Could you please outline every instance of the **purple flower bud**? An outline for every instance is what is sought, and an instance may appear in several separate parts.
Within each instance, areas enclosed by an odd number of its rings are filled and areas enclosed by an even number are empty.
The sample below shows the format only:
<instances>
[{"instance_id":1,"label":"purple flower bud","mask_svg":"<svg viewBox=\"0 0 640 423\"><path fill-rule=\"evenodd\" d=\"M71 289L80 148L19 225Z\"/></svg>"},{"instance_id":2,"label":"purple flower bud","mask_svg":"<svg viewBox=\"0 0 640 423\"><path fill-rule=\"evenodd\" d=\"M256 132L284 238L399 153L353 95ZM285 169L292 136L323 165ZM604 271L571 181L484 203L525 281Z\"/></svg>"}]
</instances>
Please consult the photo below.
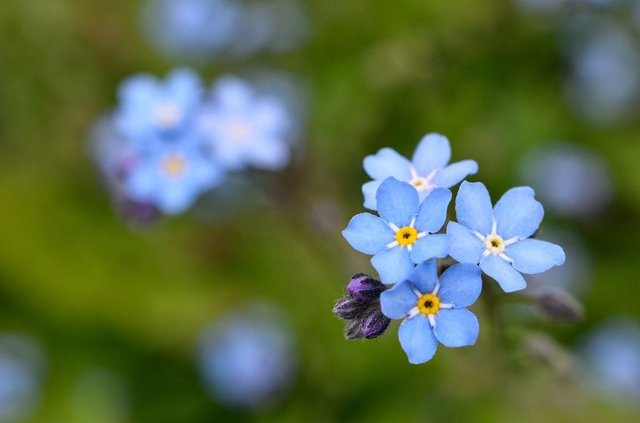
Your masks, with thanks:
<instances>
[{"instance_id":1,"label":"purple flower bud","mask_svg":"<svg viewBox=\"0 0 640 423\"><path fill-rule=\"evenodd\" d=\"M375 308L365 315L362 322L362 331L364 335L367 339L372 339L381 336L385 332L389 325L391 320L382 314L381 310L379 308Z\"/></svg>"},{"instance_id":2,"label":"purple flower bud","mask_svg":"<svg viewBox=\"0 0 640 423\"><path fill-rule=\"evenodd\" d=\"M367 304L359 301L349 296L345 296L338 300L333 309L333 313L342 319L346 320L350 320L361 316L367 308Z\"/></svg>"},{"instance_id":3,"label":"purple flower bud","mask_svg":"<svg viewBox=\"0 0 640 423\"><path fill-rule=\"evenodd\" d=\"M347 287L348 293L354 298L365 303L369 303L379 299L380 295L387 287L378 280L365 274L356 274L351 279Z\"/></svg>"},{"instance_id":4,"label":"purple flower bud","mask_svg":"<svg viewBox=\"0 0 640 423\"><path fill-rule=\"evenodd\" d=\"M585 313L583 306L574 298L568 293L560 288L543 292L538 298L538 306L545 316L552 321L559 323L575 323L584 319Z\"/></svg>"},{"instance_id":5,"label":"purple flower bud","mask_svg":"<svg viewBox=\"0 0 640 423\"><path fill-rule=\"evenodd\" d=\"M351 340L355 340L364 337L362 329L362 318L358 318L348 322L345 328L344 334L346 339Z\"/></svg>"}]
</instances>

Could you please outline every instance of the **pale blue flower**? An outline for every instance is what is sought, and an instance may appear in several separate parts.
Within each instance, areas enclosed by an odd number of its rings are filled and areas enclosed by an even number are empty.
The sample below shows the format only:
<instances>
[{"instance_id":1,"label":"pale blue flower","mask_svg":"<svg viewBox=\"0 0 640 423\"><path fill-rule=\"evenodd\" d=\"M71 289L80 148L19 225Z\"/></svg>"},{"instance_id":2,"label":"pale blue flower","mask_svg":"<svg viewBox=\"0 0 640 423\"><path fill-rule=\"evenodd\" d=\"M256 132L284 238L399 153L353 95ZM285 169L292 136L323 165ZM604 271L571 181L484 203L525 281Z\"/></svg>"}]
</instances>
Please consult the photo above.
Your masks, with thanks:
<instances>
[{"instance_id":1,"label":"pale blue flower","mask_svg":"<svg viewBox=\"0 0 640 423\"><path fill-rule=\"evenodd\" d=\"M155 146L146 155L141 156L123 183L123 187L126 197L137 202L153 204L165 213L170 214L180 213L192 205L201 193L212 188L222 181L223 174L221 168L203 150L199 137L194 134L186 134L182 138L168 142L159 139L154 142Z\"/></svg>"},{"instance_id":2,"label":"pale blue flower","mask_svg":"<svg viewBox=\"0 0 640 423\"><path fill-rule=\"evenodd\" d=\"M479 333L479 324L475 315L466 308L473 304L480 295L482 286L481 272L478 266L470 264L458 264L452 266L444 272L438 281L436 260L420 264L407 279L382 293L380 299L382 311L390 319L404 319L398 333L401 345L412 364L419 364L428 361L434 356L439 342L448 347L458 347L474 345Z\"/></svg>"},{"instance_id":3,"label":"pale blue flower","mask_svg":"<svg viewBox=\"0 0 640 423\"><path fill-rule=\"evenodd\" d=\"M415 151L411 162L391 148L383 148L374 155L367 156L364 160L364 169L373 180L364 184L362 190L365 198L364 207L376 211L376 192L382 181L391 176L402 181L409 182L419 193L420 201L424 200L435 188L450 188L457 184L469 175L475 174L478 170L478 164L472 160L465 160L448 165L451 157L451 149L449 141L445 136L434 133L430 133L423 137Z\"/></svg>"},{"instance_id":4,"label":"pale blue flower","mask_svg":"<svg viewBox=\"0 0 640 423\"><path fill-rule=\"evenodd\" d=\"M291 153L290 132L293 127L293 122L284 103L274 96L263 95L255 90L250 84L238 78L229 76L219 79L213 90L210 103L204 107L199 119L200 128L206 136L210 147L217 160L226 168L236 170L251 167L270 170L280 170L289 163Z\"/></svg>"},{"instance_id":5,"label":"pale blue flower","mask_svg":"<svg viewBox=\"0 0 640 423\"><path fill-rule=\"evenodd\" d=\"M386 284L398 283L406 279L414 269L414 265L435 258L443 258L447 256L449 248L449 238L444 234L432 234L441 230L446 218L447 208L452 196L449 190L442 188L437 188L420 204L418 193L410 184L390 177L381 184L377 192L378 217L368 213L362 213L353 217L342 234L354 249L373 256L371 262L378 272L381 280Z\"/></svg>"},{"instance_id":6,"label":"pale blue flower","mask_svg":"<svg viewBox=\"0 0 640 423\"><path fill-rule=\"evenodd\" d=\"M483 271L497 281L506 293L526 288L526 282L520 273L531 274L541 273L565 262L565 254L561 247L551 243L530 238L537 230L544 216L543 206L534 199L534 191L528 187L513 188L506 192L493 208L487 188L481 183L471 183L464 181L461 186L456 199L456 211L458 222L449 222L446 233L452 238L449 254L460 263L479 263Z\"/></svg>"},{"instance_id":7,"label":"pale blue flower","mask_svg":"<svg viewBox=\"0 0 640 423\"><path fill-rule=\"evenodd\" d=\"M133 76L124 81L119 88L119 105L114 114L114 123L117 129L132 142L144 146L150 138L179 136L182 131L186 130L193 121L194 114L200 106L203 93L199 77L192 71L188 69L179 69L170 73L164 81L160 81L150 75L142 74Z\"/></svg>"}]
</instances>

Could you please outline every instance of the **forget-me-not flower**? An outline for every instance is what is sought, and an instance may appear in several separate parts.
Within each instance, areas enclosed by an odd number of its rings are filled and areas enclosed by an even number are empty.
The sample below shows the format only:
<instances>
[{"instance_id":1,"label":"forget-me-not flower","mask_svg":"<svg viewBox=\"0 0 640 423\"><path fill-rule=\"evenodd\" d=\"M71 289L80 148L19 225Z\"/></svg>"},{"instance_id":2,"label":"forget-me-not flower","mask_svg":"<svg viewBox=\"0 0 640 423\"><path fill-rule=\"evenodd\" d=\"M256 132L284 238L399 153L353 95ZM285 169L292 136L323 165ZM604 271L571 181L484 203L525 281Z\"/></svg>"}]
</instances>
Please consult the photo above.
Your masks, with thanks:
<instances>
[{"instance_id":1,"label":"forget-me-not flower","mask_svg":"<svg viewBox=\"0 0 640 423\"><path fill-rule=\"evenodd\" d=\"M252 166L259 169L277 170L286 166L289 161L291 150L288 138L292 127L291 118L283 102L273 96L261 95L249 84L237 77L222 77L215 85L212 95L211 104L205 107L199 119L200 127L206 135L212 152L223 166L229 169L237 170Z\"/></svg>"},{"instance_id":2,"label":"forget-me-not flower","mask_svg":"<svg viewBox=\"0 0 640 423\"><path fill-rule=\"evenodd\" d=\"M415 151L411 162L391 148L383 148L374 155L367 156L364 160L364 169L373 180L364 184L362 190L365 198L364 207L376 211L376 192L382 181L391 176L402 181L409 182L418 192L422 202L436 187L449 188L457 184L469 175L475 174L478 170L478 164L473 160L465 160L448 165L451 157L451 149L449 141L445 136L434 133L430 133L423 137Z\"/></svg>"},{"instance_id":3,"label":"forget-me-not flower","mask_svg":"<svg viewBox=\"0 0 640 423\"><path fill-rule=\"evenodd\" d=\"M188 69L177 69L169 74L165 81L159 81L151 75L143 74L133 76L124 81L119 88L119 106L114 115L114 121L117 129L133 142L143 145L148 141L149 137L162 136L174 136L187 127L201 103L203 93L200 80L196 73Z\"/></svg>"},{"instance_id":4,"label":"forget-me-not flower","mask_svg":"<svg viewBox=\"0 0 640 423\"><path fill-rule=\"evenodd\" d=\"M419 364L428 361L434 356L439 342L448 347L469 346L475 344L479 333L479 324L475 315L466 308L474 303L479 296L482 288L481 272L478 266L470 264L456 264L447 269L438 280L436 260L432 260L418 266L406 280L383 292L380 299L383 314L392 319L404 319L398 333L401 345L412 364Z\"/></svg>"},{"instance_id":5,"label":"forget-me-not flower","mask_svg":"<svg viewBox=\"0 0 640 423\"><path fill-rule=\"evenodd\" d=\"M460 187L455 204L458 223L449 222L446 233L452 238L449 254L460 263L479 263L483 271L498 282L505 292L517 291L526 288L526 282L521 273L530 274L540 273L563 264L565 260L565 254L562 248L554 244L530 238L537 230L544 216L543 206L534 199L534 191L528 187L515 187L506 192L493 208L487 188L481 183L471 183L464 181Z\"/></svg>"},{"instance_id":6,"label":"forget-me-not flower","mask_svg":"<svg viewBox=\"0 0 640 423\"><path fill-rule=\"evenodd\" d=\"M354 249L373 256L371 262L378 272L383 283L388 284L398 283L406 279L414 269L414 265L435 258L443 258L447 256L449 247L449 240L446 234L432 234L441 230L446 218L447 208L452 196L449 190L442 188L437 188L420 204L418 193L410 184L390 177L381 184L377 192L378 217L368 213L362 213L353 217L342 234Z\"/></svg>"},{"instance_id":7,"label":"forget-me-not flower","mask_svg":"<svg viewBox=\"0 0 640 423\"><path fill-rule=\"evenodd\" d=\"M204 153L199 139L196 134L185 134L181 139L168 141L158 140L154 142L155 146L144 156L140 158L124 182L124 190L127 198L140 202L153 204L167 214L177 214L191 206L200 194L218 184L222 179L223 174L218 164Z\"/></svg>"}]
</instances>

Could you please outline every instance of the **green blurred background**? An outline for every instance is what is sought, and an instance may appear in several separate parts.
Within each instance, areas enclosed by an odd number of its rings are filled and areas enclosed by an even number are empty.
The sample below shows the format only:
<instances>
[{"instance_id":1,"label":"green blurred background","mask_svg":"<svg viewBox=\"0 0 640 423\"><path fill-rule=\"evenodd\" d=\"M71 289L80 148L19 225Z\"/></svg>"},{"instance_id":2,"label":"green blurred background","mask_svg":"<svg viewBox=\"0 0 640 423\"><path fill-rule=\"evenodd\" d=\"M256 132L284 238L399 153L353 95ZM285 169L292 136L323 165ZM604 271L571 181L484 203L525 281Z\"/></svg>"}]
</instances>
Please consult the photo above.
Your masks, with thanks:
<instances>
[{"instance_id":1,"label":"green blurred background","mask_svg":"<svg viewBox=\"0 0 640 423\"><path fill-rule=\"evenodd\" d=\"M265 65L307 79L312 99L302 157L283 174L259 176L269 202L266 206L237 209L230 218L203 219L191 213L163 220L148 230L130 228L116 213L88 154L87 137L94 120L115 105L118 82L142 70L162 76L176 65L155 53L141 35L137 19L141 1L109 0L2 0L0 12L0 332L25 332L42 342L48 360L40 404L27 422L201 422L210 421L323 422L457 421L464 422L638 422L638 407L621 406L588 390L578 373L528 354L521 341L534 332L552 335L564 360L585 333L612 315L640 316L640 226L639 114L613 125L597 126L576 117L563 97L563 84L568 68L558 48L557 21L526 15L511 1L344 0L340 1L306 1L313 28L308 42L295 52L197 67L207 82L219 74ZM519 162L528 151L552 140L569 140L593 150L608 162L616 194L610 206L595 218L578 220L548 214L544 224L575 232L585 239L590 253L590 285L582 297L588 318L573 326L556 326L543 319L523 319L502 310L504 330L498 337L485 303L473 306L482 324L478 346L461 349L442 349L428 365L410 366L398 342L396 322L385 336L375 341L349 342L342 338L343 325L330 311L352 273L373 271L367 257L352 250L340 235L350 216L362 210L361 184L368 180L361 166L362 158L387 145L409 156L422 135L433 130L448 135L453 145L453 160L476 159L481 171L469 179L485 181L495 199L510 187L520 184ZM299 352L299 370L292 391L282 403L264 411L244 412L230 410L212 400L203 388L194 359L194 341L204 325L251 300L267 301L284 309L295 334ZM94 368L106 368L120 375L126 389L78 388L84 374Z\"/></svg>"}]
</instances>

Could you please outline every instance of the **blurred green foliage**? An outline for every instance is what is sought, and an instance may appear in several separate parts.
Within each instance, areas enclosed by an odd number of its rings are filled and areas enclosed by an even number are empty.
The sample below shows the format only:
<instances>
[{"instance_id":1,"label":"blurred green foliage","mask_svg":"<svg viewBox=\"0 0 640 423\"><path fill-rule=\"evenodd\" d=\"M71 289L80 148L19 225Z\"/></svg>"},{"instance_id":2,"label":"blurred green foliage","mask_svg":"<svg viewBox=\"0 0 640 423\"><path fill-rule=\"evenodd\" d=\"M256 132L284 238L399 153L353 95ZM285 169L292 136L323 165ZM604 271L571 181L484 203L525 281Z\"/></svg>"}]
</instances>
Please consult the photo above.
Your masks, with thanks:
<instances>
[{"instance_id":1,"label":"blurred green foliage","mask_svg":"<svg viewBox=\"0 0 640 423\"><path fill-rule=\"evenodd\" d=\"M75 407L78 378L87 370L100 366L120 373L129 385L132 413L123 421L160 423L209 421L318 422L462 421L467 422L636 422L639 414L613 406L581 389L574 376L561 375L523 354L519 343L529 330L549 332L568 348L585 332L608 315L639 315L640 274L639 249L640 174L639 119L602 129L578 120L567 107L562 94L566 65L559 53L553 22L523 16L511 2L384 0L307 1L314 27L309 43L298 51L281 56L258 56L242 62L220 62L198 69L208 81L224 72L239 72L259 65L284 70L308 80L313 100L303 157L282 175L259 175L256 180L270 201L267 207L240 210L230 219L203 219L194 214L166 220L148 230L133 230L117 217L89 158L86 139L94 119L114 105L117 85L124 77L144 70L161 76L177 64L166 62L144 42L137 24L140 1L6 0L0 2L0 315L0 331L22 330L43 340L50 361L41 405L32 422L121 422L102 389L82 396L91 407ZM386 337L370 342L347 342L341 337L342 324L329 313L351 273L372 270L366 257L350 249L339 233L351 215L362 210L360 186L367 178L361 166L362 157L388 145L408 156L424 132L445 133L452 141L454 160L473 158L481 165L479 175L495 197L518 183L518 160L533 147L557 139L576 141L597 151L610 162L617 193L612 207L596 221L565 221L548 216L545 222L576 230L588 240L593 259L590 290L584 299L588 321L575 326L557 328L543 322L524 325L505 316L506 335L497 338L485 303L474 306L482 324L478 346L459 350L441 349L432 363L410 366L397 340L395 322ZM300 373L293 393L284 403L263 414L227 411L205 395L193 361L193 342L203 325L253 298L281 305L290 317L300 348Z\"/></svg>"}]
</instances>

